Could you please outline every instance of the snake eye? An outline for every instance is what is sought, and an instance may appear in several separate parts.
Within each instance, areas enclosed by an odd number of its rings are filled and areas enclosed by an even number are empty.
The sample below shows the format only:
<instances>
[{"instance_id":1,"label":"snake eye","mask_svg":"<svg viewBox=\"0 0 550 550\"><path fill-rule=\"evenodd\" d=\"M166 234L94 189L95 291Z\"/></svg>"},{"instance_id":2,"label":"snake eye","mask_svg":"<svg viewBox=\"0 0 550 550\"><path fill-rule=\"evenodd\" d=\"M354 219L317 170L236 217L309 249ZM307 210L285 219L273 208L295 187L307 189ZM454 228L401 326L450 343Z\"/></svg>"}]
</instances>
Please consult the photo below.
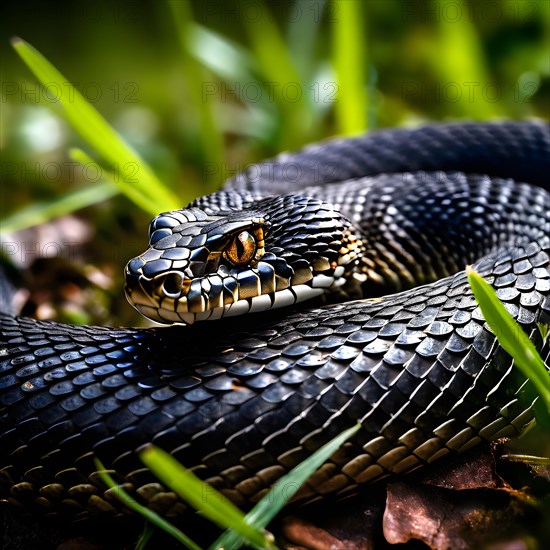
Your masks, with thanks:
<instances>
[{"instance_id":1,"label":"snake eye","mask_svg":"<svg viewBox=\"0 0 550 550\"><path fill-rule=\"evenodd\" d=\"M224 251L226 258L235 265L240 265L248 263L254 256L256 251L256 241L253 235L252 235L246 231L243 231L234 237Z\"/></svg>"}]
</instances>

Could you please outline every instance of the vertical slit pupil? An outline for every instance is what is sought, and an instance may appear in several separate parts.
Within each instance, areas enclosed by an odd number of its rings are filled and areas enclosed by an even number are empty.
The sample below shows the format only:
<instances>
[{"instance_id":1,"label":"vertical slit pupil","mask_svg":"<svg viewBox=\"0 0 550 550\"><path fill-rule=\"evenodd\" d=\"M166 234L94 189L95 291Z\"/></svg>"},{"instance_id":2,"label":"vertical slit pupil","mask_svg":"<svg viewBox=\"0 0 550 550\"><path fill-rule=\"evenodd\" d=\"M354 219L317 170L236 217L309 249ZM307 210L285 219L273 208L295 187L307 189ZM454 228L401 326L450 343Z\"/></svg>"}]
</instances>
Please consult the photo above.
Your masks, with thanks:
<instances>
[{"instance_id":1,"label":"vertical slit pupil","mask_svg":"<svg viewBox=\"0 0 550 550\"><path fill-rule=\"evenodd\" d=\"M248 235L246 234L241 233L237 239L236 240L236 245L237 257L240 258L242 257L245 251L245 247L243 243L244 239L245 241Z\"/></svg>"}]
</instances>

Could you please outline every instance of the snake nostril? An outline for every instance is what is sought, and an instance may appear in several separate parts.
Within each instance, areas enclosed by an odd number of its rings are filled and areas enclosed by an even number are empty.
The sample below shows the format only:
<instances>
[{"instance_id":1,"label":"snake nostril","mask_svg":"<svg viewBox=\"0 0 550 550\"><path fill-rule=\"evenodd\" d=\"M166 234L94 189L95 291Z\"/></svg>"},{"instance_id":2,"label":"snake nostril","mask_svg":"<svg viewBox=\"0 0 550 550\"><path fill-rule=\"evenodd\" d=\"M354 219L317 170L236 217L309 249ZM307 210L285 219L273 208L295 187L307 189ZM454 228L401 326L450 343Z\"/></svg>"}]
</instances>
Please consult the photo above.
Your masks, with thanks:
<instances>
[{"instance_id":1,"label":"snake nostril","mask_svg":"<svg viewBox=\"0 0 550 550\"><path fill-rule=\"evenodd\" d=\"M166 295L173 297L179 297L182 289L183 283L183 278L181 274L173 272L175 273L170 273L165 276L163 284L163 289Z\"/></svg>"}]
</instances>

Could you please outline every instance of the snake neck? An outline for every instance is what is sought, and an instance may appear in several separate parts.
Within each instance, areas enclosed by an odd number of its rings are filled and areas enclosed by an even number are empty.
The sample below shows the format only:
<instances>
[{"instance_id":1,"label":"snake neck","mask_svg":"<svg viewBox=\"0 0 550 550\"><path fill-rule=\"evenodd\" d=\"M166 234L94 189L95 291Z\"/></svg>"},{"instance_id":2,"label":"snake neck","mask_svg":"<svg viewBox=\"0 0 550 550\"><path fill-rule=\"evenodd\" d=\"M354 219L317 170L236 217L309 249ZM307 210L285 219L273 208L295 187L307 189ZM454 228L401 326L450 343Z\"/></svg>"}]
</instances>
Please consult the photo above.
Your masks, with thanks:
<instances>
[{"instance_id":1,"label":"snake neck","mask_svg":"<svg viewBox=\"0 0 550 550\"><path fill-rule=\"evenodd\" d=\"M550 201L550 195L543 189L511 180L463 173L419 172L403 174L388 174L351 180L342 184L308 188L304 191L314 196L319 195L330 201L352 221L360 235L361 248L356 261L351 265L350 278L343 288L349 297L377 297L432 282L457 273L480 257L510 246L517 247L536 241L542 247L548 246Z\"/></svg>"}]
</instances>

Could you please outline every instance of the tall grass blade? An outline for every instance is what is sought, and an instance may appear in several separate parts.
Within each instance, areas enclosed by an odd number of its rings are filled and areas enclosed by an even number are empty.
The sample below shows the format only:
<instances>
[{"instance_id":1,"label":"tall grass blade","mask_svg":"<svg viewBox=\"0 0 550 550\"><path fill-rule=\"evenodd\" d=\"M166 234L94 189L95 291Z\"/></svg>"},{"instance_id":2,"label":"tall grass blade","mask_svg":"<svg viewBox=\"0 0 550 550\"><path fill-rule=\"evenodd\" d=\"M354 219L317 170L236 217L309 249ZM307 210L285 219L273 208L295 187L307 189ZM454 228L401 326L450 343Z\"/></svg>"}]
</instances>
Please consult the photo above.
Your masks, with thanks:
<instances>
[{"instance_id":1,"label":"tall grass blade","mask_svg":"<svg viewBox=\"0 0 550 550\"><path fill-rule=\"evenodd\" d=\"M198 61L220 77L229 82L238 82L245 84L255 79L254 74L258 74L260 71L255 59L248 51L228 38L217 33L213 30L197 23L191 23L188 28L188 37L185 43L190 54Z\"/></svg>"},{"instance_id":2,"label":"tall grass blade","mask_svg":"<svg viewBox=\"0 0 550 550\"><path fill-rule=\"evenodd\" d=\"M0 221L3 232L8 233L19 231L44 223L61 216L66 215L75 211L109 199L118 194L119 190L113 182L113 175L103 170L89 157L82 151L75 148L70 151L71 158L84 165L92 165L101 174L105 176L107 180L90 186L67 193L60 198L42 203L35 202L10 216Z\"/></svg>"},{"instance_id":3,"label":"tall grass blade","mask_svg":"<svg viewBox=\"0 0 550 550\"><path fill-rule=\"evenodd\" d=\"M362 425L358 424L341 433L326 444L280 479L265 497L261 499L245 517L245 521L259 528L266 527L311 475L339 449L341 445L359 431ZM219 548L229 549L238 547L241 541L236 533L227 530L209 549L213 550Z\"/></svg>"},{"instance_id":4,"label":"tall grass blade","mask_svg":"<svg viewBox=\"0 0 550 550\"><path fill-rule=\"evenodd\" d=\"M281 125L279 142L277 146L278 150L294 149L302 145L308 140L311 127L311 115L307 99L308 90L295 66L291 52L282 34L274 21L269 15L269 9L261 0L258 5L258 9L261 16L257 18L245 18L243 23L251 45L251 50L269 87L266 93L270 93L279 110L279 118Z\"/></svg>"},{"instance_id":5,"label":"tall grass blade","mask_svg":"<svg viewBox=\"0 0 550 550\"><path fill-rule=\"evenodd\" d=\"M312 71L315 67L315 45L321 29L322 16L326 5L326 0L295 0L289 10L288 16L289 22L287 33L287 40L294 64L301 77L302 82L309 82L313 76Z\"/></svg>"},{"instance_id":6,"label":"tall grass blade","mask_svg":"<svg viewBox=\"0 0 550 550\"><path fill-rule=\"evenodd\" d=\"M135 550L145 550L152 537L156 531L154 526L150 522L146 522L143 530L136 544Z\"/></svg>"},{"instance_id":7,"label":"tall grass blade","mask_svg":"<svg viewBox=\"0 0 550 550\"><path fill-rule=\"evenodd\" d=\"M445 104L450 111L445 115L466 116L481 120L486 120L499 116L505 116L506 112L501 109L503 102L499 101L501 92L499 86L493 82L487 66L486 55L483 49L479 33L471 17L454 17L455 11L463 9L453 0L444 0L433 6L440 13L450 15L438 18L439 23L436 38L431 49L431 60L436 78L433 82L425 83L427 92L432 93L435 101Z\"/></svg>"},{"instance_id":8,"label":"tall grass blade","mask_svg":"<svg viewBox=\"0 0 550 550\"><path fill-rule=\"evenodd\" d=\"M139 504L113 480L99 459L95 458L94 461L99 475L105 484L113 490L115 495L127 506L139 514L145 519L177 540L190 550L202 550L200 546L195 543L177 528L154 512L146 507Z\"/></svg>"},{"instance_id":9,"label":"tall grass blade","mask_svg":"<svg viewBox=\"0 0 550 550\"><path fill-rule=\"evenodd\" d=\"M205 85L214 84L208 76L192 54L193 42L192 43L194 25L190 3L185 1L172 1L167 2L171 12L178 35L182 57L182 66L186 79L187 84L193 103L193 108L189 112L196 112L198 117L196 128L197 132L197 137L200 142L204 162L212 163L220 169L224 160L224 143L214 108L215 104L212 97L205 96ZM202 182L205 187L205 194L217 190L213 183L207 180Z\"/></svg>"},{"instance_id":10,"label":"tall grass blade","mask_svg":"<svg viewBox=\"0 0 550 550\"><path fill-rule=\"evenodd\" d=\"M270 537L265 531L250 526L244 519L244 514L225 497L216 491L209 485L195 476L192 472L183 467L176 459L164 451L149 444L141 453L140 457L142 461L160 480L188 502L203 515L222 528L230 528L257 548L273 548Z\"/></svg>"},{"instance_id":11,"label":"tall grass blade","mask_svg":"<svg viewBox=\"0 0 550 550\"><path fill-rule=\"evenodd\" d=\"M367 124L367 107L368 103L367 90L367 47L366 26L363 22L365 5L359 1L339 0L333 4L337 9L333 15L332 32L333 49L332 62L337 82L337 101L335 105L335 112L337 128L337 133L343 135L352 135L364 132Z\"/></svg>"},{"instance_id":12,"label":"tall grass blade","mask_svg":"<svg viewBox=\"0 0 550 550\"><path fill-rule=\"evenodd\" d=\"M217 126L219 130L253 137L257 140L266 143L270 142L279 122L277 109L269 92L262 89L264 85L256 76L262 73L253 56L246 49L227 38L199 24L192 24L189 28L186 42L190 53L195 59L224 82L205 82L201 100L212 102L212 98L219 96L222 103L226 100L226 96L238 98L240 104L237 108L240 116L235 116L235 109L225 108L214 109L217 119Z\"/></svg>"},{"instance_id":13,"label":"tall grass blade","mask_svg":"<svg viewBox=\"0 0 550 550\"><path fill-rule=\"evenodd\" d=\"M466 270L471 288L487 323L496 336L500 344L507 353L513 357L514 363L526 377L530 379L544 403L548 412L550 412L550 375L539 353L527 335L499 300L493 288L469 265Z\"/></svg>"},{"instance_id":14,"label":"tall grass blade","mask_svg":"<svg viewBox=\"0 0 550 550\"><path fill-rule=\"evenodd\" d=\"M118 194L118 189L114 188L111 182L103 182L81 189L67 193L59 199L42 202L35 202L0 221L0 225L3 233L11 233L29 228L49 221L77 210L109 199Z\"/></svg>"},{"instance_id":15,"label":"tall grass blade","mask_svg":"<svg viewBox=\"0 0 550 550\"><path fill-rule=\"evenodd\" d=\"M36 49L19 37L11 39L14 49L42 84L48 87L55 85L58 100L66 119L88 144L95 148L103 159L115 170L120 170L120 177L116 183L122 192L141 207L147 206L146 211L154 215L163 210L178 209L181 203L174 194L160 182L146 163L125 143L91 104L87 102L78 90Z\"/></svg>"}]
</instances>

